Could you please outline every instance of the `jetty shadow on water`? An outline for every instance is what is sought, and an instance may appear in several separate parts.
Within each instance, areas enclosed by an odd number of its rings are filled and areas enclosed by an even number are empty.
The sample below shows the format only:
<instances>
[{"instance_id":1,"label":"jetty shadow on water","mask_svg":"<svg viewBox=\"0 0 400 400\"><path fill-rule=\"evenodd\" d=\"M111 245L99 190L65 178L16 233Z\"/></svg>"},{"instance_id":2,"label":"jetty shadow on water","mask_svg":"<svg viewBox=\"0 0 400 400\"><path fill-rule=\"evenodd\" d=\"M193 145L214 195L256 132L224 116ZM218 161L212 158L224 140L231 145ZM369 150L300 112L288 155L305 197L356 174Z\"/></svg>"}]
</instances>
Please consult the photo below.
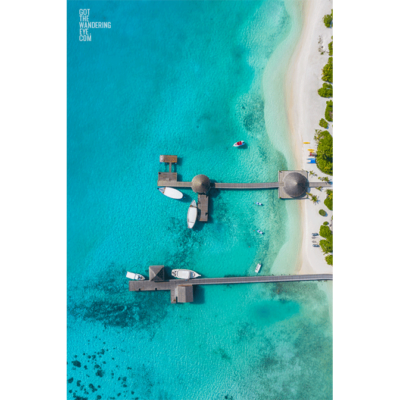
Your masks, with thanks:
<instances>
[{"instance_id":1,"label":"jetty shadow on water","mask_svg":"<svg viewBox=\"0 0 400 400\"><path fill-rule=\"evenodd\" d=\"M166 266L164 266L165 275L165 279L168 280L168 279L172 279L174 278L171 273L172 269L174 269L174 268Z\"/></svg>"},{"instance_id":2,"label":"jetty shadow on water","mask_svg":"<svg viewBox=\"0 0 400 400\"><path fill-rule=\"evenodd\" d=\"M204 228L205 222L196 221L196 223L192 229L192 231L199 232L203 230ZM208 221L209 223L210 221L210 217Z\"/></svg>"},{"instance_id":3,"label":"jetty shadow on water","mask_svg":"<svg viewBox=\"0 0 400 400\"><path fill-rule=\"evenodd\" d=\"M190 204L191 203L193 199L195 199L193 195L192 197L192 193L185 193L181 192L183 193L183 198L179 200L181 202ZM196 201L197 203L197 200Z\"/></svg>"},{"instance_id":4,"label":"jetty shadow on water","mask_svg":"<svg viewBox=\"0 0 400 400\"><path fill-rule=\"evenodd\" d=\"M204 304L205 302L205 288L199 285L195 285L193 288L193 303L191 304Z\"/></svg>"}]
</instances>

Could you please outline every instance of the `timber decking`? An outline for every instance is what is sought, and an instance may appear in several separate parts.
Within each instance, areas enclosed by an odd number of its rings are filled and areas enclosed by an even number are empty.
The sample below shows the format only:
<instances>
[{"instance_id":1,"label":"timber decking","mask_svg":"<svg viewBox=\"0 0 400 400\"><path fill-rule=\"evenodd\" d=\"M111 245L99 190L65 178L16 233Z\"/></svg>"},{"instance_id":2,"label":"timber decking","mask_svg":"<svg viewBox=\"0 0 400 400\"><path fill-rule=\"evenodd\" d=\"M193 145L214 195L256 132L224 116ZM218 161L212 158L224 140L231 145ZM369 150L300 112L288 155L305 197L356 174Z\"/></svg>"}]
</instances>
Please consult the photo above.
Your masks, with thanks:
<instances>
[{"instance_id":1,"label":"timber decking","mask_svg":"<svg viewBox=\"0 0 400 400\"><path fill-rule=\"evenodd\" d=\"M329 182L309 182L309 186L310 188L325 187L330 187L333 185Z\"/></svg>"},{"instance_id":2,"label":"timber decking","mask_svg":"<svg viewBox=\"0 0 400 400\"><path fill-rule=\"evenodd\" d=\"M167 163L177 163L177 161L178 157L175 155L160 155L160 162Z\"/></svg>"},{"instance_id":3,"label":"timber decking","mask_svg":"<svg viewBox=\"0 0 400 400\"><path fill-rule=\"evenodd\" d=\"M165 173L159 172L158 175L158 186L172 186L170 185L177 181L177 173L171 172L163 172ZM163 184L159 184L162 182L163 182Z\"/></svg>"},{"instance_id":4,"label":"timber decking","mask_svg":"<svg viewBox=\"0 0 400 400\"><path fill-rule=\"evenodd\" d=\"M265 183L214 183L215 190L216 189L262 189L277 188L283 185L283 183L275 182L267 182Z\"/></svg>"},{"instance_id":5,"label":"timber decking","mask_svg":"<svg viewBox=\"0 0 400 400\"><path fill-rule=\"evenodd\" d=\"M170 173L159 173L159 177L157 185L160 186L166 186L178 188L192 188L192 186L191 182L174 181L170 181L168 180L168 176L164 176Z\"/></svg>"},{"instance_id":6,"label":"timber decking","mask_svg":"<svg viewBox=\"0 0 400 400\"><path fill-rule=\"evenodd\" d=\"M156 282L147 280L141 281L129 281L129 291L158 291L175 290L178 285L210 285L233 284L260 283L288 282L307 281L312 281L333 280L333 274L313 274L311 275L293 275L271 276L257 276L237 277L215 278L201 278L185 280L183 279L176 279L160 282Z\"/></svg>"},{"instance_id":7,"label":"timber decking","mask_svg":"<svg viewBox=\"0 0 400 400\"><path fill-rule=\"evenodd\" d=\"M207 222L208 220L208 212L209 198L207 195L203 195L199 194L198 197L198 212L199 212L198 216L198 220L203 222Z\"/></svg>"}]
</instances>

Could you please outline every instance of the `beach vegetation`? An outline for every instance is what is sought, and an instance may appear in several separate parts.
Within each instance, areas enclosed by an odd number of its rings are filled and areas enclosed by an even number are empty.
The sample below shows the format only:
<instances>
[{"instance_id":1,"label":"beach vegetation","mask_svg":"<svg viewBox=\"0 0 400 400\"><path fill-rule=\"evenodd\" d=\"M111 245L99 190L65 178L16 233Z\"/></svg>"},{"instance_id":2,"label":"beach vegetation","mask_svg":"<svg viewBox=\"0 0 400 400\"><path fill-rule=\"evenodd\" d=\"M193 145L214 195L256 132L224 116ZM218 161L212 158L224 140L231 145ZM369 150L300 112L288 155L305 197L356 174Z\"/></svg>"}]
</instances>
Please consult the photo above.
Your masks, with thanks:
<instances>
[{"instance_id":1,"label":"beach vegetation","mask_svg":"<svg viewBox=\"0 0 400 400\"><path fill-rule=\"evenodd\" d=\"M319 125L324 128L327 129L328 127L328 122L324 119L323 118L319 121Z\"/></svg>"},{"instance_id":2,"label":"beach vegetation","mask_svg":"<svg viewBox=\"0 0 400 400\"><path fill-rule=\"evenodd\" d=\"M321 240L319 243L322 250L324 254L330 253L333 252L333 243L331 241L325 240Z\"/></svg>"},{"instance_id":3,"label":"beach vegetation","mask_svg":"<svg viewBox=\"0 0 400 400\"><path fill-rule=\"evenodd\" d=\"M325 254L333 252L333 233L328 226L324 225L321 225L319 233L321 237L325 238L325 240L320 240L319 244L320 244L322 250Z\"/></svg>"},{"instance_id":4,"label":"beach vegetation","mask_svg":"<svg viewBox=\"0 0 400 400\"><path fill-rule=\"evenodd\" d=\"M326 102L327 106L326 105L325 115L325 119L330 122L334 121L333 120L333 102L334 101L330 100Z\"/></svg>"},{"instance_id":5,"label":"beach vegetation","mask_svg":"<svg viewBox=\"0 0 400 400\"><path fill-rule=\"evenodd\" d=\"M327 196L325 200L324 199L324 203L329 210L333 211L333 191L331 190L327 190Z\"/></svg>"},{"instance_id":6,"label":"beach vegetation","mask_svg":"<svg viewBox=\"0 0 400 400\"><path fill-rule=\"evenodd\" d=\"M322 97L327 98L329 98L333 96L333 86L329 83L323 83L322 87L318 90L318 94Z\"/></svg>"},{"instance_id":7,"label":"beach vegetation","mask_svg":"<svg viewBox=\"0 0 400 400\"><path fill-rule=\"evenodd\" d=\"M327 264L332 266L333 264L333 255L329 255L325 257L325 259L327 263Z\"/></svg>"},{"instance_id":8,"label":"beach vegetation","mask_svg":"<svg viewBox=\"0 0 400 400\"><path fill-rule=\"evenodd\" d=\"M323 17L323 21L325 25L325 26L329 28L333 26L333 8L331 11L331 14L328 14Z\"/></svg>"},{"instance_id":9,"label":"beach vegetation","mask_svg":"<svg viewBox=\"0 0 400 400\"><path fill-rule=\"evenodd\" d=\"M325 225L326 226L330 224L326 221L322 223L324 224L322 225Z\"/></svg>"},{"instance_id":10,"label":"beach vegetation","mask_svg":"<svg viewBox=\"0 0 400 400\"><path fill-rule=\"evenodd\" d=\"M319 213L321 216L325 216L328 214L322 209L321 210L320 208Z\"/></svg>"},{"instance_id":11,"label":"beach vegetation","mask_svg":"<svg viewBox=\"0 0 400 400\"><path fill-rule=\"evenodd\" d=\"M320 170L328 175L333 175L333 139L331 135L328 131L324 131L319 134L318 139L318 148L317 152L316 161L317 166ZM325 177L320 180L329 182L329 178Z\"/></svg>"},{"instance_id":12,"label":"beach vegetation","mask_svg":"<svg viewBox=\"0 0 400 400\"><path fill-rule=\"evenodd\" d=\"M314 204L318 203L319 199L318 201L318 196L310 194L310 198L311 200Z\"/></svg>"},{"instance_id":13,"label":"beach vegetation","mask_svg":"<svg viewBox=\"0 0 400 400\"><path fill-rule=\"evenodd\" d=\"M329 52L329 56L333 56L333 41L328 44Z\"/></svg>"},{"instance_id":14,"label":"beach vegetation","mask_svg":"<svg viewBox=\"0 0 400 400\"><path fill-rule=\"evenodd\" d=\"M322 71L322 80L328 82L333 83L333 57L329 57L328 62L323 68Z\"/></svg>"},{"instance_id":15,"label":"beach vegetation","mask_svg":"<svg viewBox=\"0 0 400 400\"><path fill-rule=\"evenodd\" d=\"M333 235L333 234L329 227L324 225L321 225L319 233L321 237L325 238L326 239L330 239Z\"/></svg>"},{"instance_id":16,"label":"beach vegetation","mask_svg":"<svg viewBox=\"0 0 400 400\"><path fill-rule=\"evenodd\" d=\"M333 201L331 199L327 198L324 201L325 206L331 211L333 211Z\"/></svg>"},{"instance_id":17,"label":"beach vegetation","mask_svg":"<svg viewBox=\"0 0 400 400\"><path fill-rule=\"evenodd\" d=\"M320 140L322 132L324 132L320 129L315 129L315 134L313 139L317 142Z\"/></svg>"}]
</instances>

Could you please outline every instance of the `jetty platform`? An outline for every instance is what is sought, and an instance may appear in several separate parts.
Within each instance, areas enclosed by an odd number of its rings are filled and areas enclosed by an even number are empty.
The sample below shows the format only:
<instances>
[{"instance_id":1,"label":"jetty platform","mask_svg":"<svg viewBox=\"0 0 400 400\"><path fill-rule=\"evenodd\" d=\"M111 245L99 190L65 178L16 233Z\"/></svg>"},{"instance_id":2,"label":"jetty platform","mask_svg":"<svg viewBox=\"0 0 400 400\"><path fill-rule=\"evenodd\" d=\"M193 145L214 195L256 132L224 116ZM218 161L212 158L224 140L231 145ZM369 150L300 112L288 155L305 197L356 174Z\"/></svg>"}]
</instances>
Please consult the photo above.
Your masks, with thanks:
<instances>
[{"instance_id":1,"label":"jetty platform","mask_svg":"<svg viewBox=\"0 0 400 400\"><path fill-rule=\"evenodd\" d=\"M303 170L285 171L278 171L278 182L246 183L234 183L212 182L206 175L196 175L191 182L185 181L178 181L176 172L172 172L172 164L177 164L179 158L175 155L160 155L160 163L169 164L169 168L168 172L159 172L157 185L160 187L184 188L191 189L198 194L198 220L204 222L208 222L209 196L209 192L213 190L255 190L278 189L278 197L281 199L303 199L307 197L308 190L312 188L324 188L331 187L331 182L308 182L308 172Z\"/></svg>"},{"instance_id":2,"label":"jetty platform","mask_svg":"<svg viewBox=\"0 0 400 400\"><path fill-rule=\"evenodd\" d=\"M177 279L164 280L164 265L149 266L149 270L150 280L129 281L129 291L139 292L152 291L171 291L171 303L184 303L193 301L193 286L200 285L222 285L258 283L296 282L303 281L322 281L333 280L333 274L290 275L274 276L253 276L231 277L213 278Z\"/></svg>"}]
</instances>

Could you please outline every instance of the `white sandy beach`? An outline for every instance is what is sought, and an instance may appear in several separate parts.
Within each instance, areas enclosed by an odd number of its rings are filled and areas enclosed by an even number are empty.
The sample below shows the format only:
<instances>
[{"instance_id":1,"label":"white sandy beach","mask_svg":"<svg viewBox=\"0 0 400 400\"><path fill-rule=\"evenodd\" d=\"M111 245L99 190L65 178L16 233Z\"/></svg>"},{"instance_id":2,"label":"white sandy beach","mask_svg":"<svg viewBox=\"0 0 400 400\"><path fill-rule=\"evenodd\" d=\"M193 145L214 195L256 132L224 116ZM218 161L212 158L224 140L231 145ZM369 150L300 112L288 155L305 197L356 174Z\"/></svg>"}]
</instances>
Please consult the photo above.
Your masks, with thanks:
<instances>
[{"instance_id":1,"label":"white sandy beach","mask_svg":"<svg viewBox=\"0 0 400 400\"><path fill-rule=\"evenodd\" d=\"M305 0L303 7L303 15L304 21L300 38L298 44L290 61L286 79L286 97L289 123L292 136L293 149L296 159L296 168L315 172L319 178L325 176L314 164L307 164L308 149L316 149L316 144L313 139L316 129L322 129L319 125L319 120L324 117L327 99L320 97L317 92L322 85L321 70L328 60L328 45L333 34L332 28L326 28L322 20L324 15L330 13L332 8L332 0ZM302 240L300 274L319 273L332 273L333 267L326 264L325 257L320 248L312 247L311 233L319 231L321 224L325 221L331 222L332 213L323 203L326 197L326 189L321 192L312 188L311 193L317 195L320 201L315 205L309 200L300 201L301 212ZM327 218L319 215L320 208L328 213ZM310 181L318 181L317 177L309 176ZM325 52L322 56L319 49L321 45ZM332 135L332 127L330 122L328 129ZM310 144L303 144L303 142L310 142Z\"/></svg>"}]
</instances>

